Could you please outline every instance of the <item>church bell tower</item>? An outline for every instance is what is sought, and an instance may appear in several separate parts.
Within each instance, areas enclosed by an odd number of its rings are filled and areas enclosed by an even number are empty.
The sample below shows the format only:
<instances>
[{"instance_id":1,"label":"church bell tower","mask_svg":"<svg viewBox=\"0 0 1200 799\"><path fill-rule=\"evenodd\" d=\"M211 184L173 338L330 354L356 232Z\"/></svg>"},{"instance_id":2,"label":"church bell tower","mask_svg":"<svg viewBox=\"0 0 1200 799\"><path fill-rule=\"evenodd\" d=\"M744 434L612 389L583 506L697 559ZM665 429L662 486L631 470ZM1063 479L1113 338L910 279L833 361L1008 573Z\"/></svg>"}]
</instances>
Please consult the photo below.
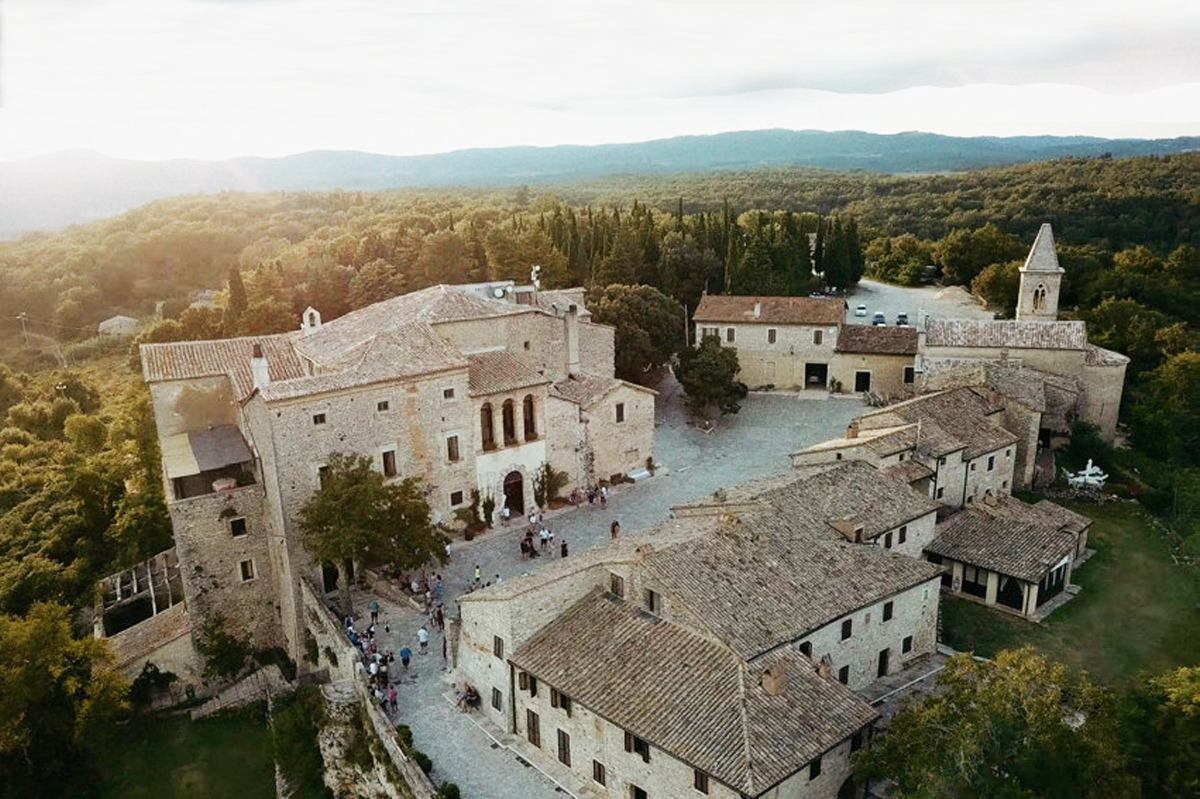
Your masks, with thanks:
<instances>
[{"instance_id":1,"label":"church bell tower","mask_svg":"<svg viewBox=\"0 0 1200 799\"><path fill-rule=\"evenodd\" d=\"M1061 280L1064 272L1058 261L1050 223L1043 223L1025 262L1020 269L1020 284L1016 315L1017 321L1056 321Z\"/></svg>"}]
</instances>

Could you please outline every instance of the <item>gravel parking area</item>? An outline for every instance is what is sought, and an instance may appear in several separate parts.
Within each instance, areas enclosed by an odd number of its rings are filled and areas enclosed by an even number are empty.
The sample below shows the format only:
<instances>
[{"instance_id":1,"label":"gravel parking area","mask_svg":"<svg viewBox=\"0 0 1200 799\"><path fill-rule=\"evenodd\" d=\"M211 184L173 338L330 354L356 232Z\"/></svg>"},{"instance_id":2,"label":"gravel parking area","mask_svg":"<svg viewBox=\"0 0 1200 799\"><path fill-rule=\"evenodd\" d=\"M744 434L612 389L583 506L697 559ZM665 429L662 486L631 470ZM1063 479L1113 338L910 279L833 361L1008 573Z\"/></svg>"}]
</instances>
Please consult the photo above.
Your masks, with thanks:
<instances>
[{"instance_id":1,"label":"gravel parking area","mask_svg":"<svg viewBox=\"0 0 1200 799\"><path fill-rule=\"evenodd\" d=\"M993 314L971 299L967 291L959 287L903 287L863 279L851 294L847 295L847 322L855 324L871 324L873 314L877 311L884 312L888 325L895 325L897 313L907 313L910 324L915 325L921 311L940 318L993 319ZM867 317L856 317L854 308L859 304L867 305Z\"/></svg>"}]
</instances>

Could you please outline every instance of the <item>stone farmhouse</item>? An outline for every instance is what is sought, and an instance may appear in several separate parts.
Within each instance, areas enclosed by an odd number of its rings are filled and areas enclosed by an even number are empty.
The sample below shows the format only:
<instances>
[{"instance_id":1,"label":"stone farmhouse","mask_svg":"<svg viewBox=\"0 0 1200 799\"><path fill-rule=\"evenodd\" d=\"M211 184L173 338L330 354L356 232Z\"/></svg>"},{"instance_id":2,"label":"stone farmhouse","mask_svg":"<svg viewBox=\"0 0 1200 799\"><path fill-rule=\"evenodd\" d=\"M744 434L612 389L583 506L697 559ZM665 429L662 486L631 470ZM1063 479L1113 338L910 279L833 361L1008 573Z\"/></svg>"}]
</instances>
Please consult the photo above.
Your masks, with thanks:
<instances>
[{"instance_id":1,"label":"stone farmhouse","mask_svg":"<svg viewBox=\"0 0 1200 799\"><path fill-rule=\"evenodd\" d=\"M935 651L941 567L902 553L932 536L937 505L911 487L859 462L814 475L791 473L719 492L711 501L673 509L675 518L640 534L547 566L534 573L462 596L457 676L480 691L489 720L522 737L589 785L594 795L617 797L676 796L699 793L728 797L835 797L850 774L849 756L867 741L877 714L860 694L876 681Z\"/></svg>"},{"instance_id":2,"label":"stone farmhouse","mask_svg":"<svg viewBox=\"0 0 1200 799\"><path fill-rule=\"evenodd\" d=\"M1113 441L1128 357L1088 343L1085 322L1058 320L1058 301L1064 272L1058 261L1050 224L1043 224L1021 269L1016 320L944 319L925 315L911 328L845 324L844 302L836 299L768 297L704 296L695 314L697 344L704 335L719 335L724 345L738 348L741 381L753 388L767 385L878 394L894 399L933 389L989 382L981 370L995 365L1009 371L1006 382L1026 384L1021 390L1033 411L1043 414L1048 426L1039 432L1046 447L1054 436L1067 433L1075 420L1096 424L1104 440Z\"/></svg>"},{"instance_id":3,"label":"stone farmhouse","mask_svg":"<svg viewBox=\"0 0 1200 799\"><path fill-rule=\"evenodd\" d=\"M236 339L142 345L143 373L151 392L162 453L163 473L188 611L200 620L218 612L250 634L255 647L284 646L297 662L303 645L300 582L305 578L328 590L337 570L310 562L298 538L297 515L322 482L328 457L336 452L369 455L388 479L420 477L436 521L471 503L472 490L519 514L532 506L534 474L546 464L569 475L569 486L586 486L642 466L653 454L654 392L613 378L613 328L591 322L581 289L555 292L505 282L428 288L368 306L327 323L310 307L296 332Z\"/></svg>"}]
</instances>

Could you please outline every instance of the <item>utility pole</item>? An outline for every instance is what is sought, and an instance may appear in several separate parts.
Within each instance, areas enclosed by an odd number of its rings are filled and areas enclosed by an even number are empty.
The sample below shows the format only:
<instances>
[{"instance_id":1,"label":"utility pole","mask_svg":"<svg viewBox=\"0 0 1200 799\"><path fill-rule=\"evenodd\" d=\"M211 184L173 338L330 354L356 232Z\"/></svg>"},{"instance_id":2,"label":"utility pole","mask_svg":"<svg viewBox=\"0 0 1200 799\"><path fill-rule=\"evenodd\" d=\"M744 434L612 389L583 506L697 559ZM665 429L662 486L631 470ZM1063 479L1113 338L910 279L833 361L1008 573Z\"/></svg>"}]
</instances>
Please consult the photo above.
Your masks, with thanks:
<instances>
[{"instance_id":1,"label":"utility pole","mask_svg":"<svg viewBox=\"0 0 1200 799\"><path fill-rule=\"evenodd\" d=\"M23 342L27 347L28 344L28 339L26 326L27 318L27 312L21 312L16 318L20 321L22 330Z\"/></svg>"}]
</instances>

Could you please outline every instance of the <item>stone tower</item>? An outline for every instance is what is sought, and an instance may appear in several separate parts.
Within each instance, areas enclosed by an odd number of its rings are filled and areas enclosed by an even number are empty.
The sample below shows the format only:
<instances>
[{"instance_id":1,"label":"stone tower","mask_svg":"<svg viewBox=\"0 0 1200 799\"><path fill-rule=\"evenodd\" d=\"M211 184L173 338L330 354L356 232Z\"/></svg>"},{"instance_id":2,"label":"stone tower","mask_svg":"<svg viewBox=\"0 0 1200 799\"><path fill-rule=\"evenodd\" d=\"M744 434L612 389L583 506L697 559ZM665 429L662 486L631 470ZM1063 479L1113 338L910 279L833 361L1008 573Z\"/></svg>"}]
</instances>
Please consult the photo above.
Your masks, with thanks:
<instances>
[{"instance_id":1,"label":"stone tower","mask_svg":"<svg viewBox=\"0 0 1200 799\"><path fill-rule=\"evenodd\" d=\"M1056 321L1061 280L1064 272L1058 261L1050 223L1043 223L1025 262L1020 269L1020 284L1016 315L1017 321Z\"/></svg>"}]
</instances>

